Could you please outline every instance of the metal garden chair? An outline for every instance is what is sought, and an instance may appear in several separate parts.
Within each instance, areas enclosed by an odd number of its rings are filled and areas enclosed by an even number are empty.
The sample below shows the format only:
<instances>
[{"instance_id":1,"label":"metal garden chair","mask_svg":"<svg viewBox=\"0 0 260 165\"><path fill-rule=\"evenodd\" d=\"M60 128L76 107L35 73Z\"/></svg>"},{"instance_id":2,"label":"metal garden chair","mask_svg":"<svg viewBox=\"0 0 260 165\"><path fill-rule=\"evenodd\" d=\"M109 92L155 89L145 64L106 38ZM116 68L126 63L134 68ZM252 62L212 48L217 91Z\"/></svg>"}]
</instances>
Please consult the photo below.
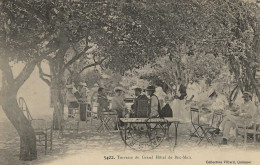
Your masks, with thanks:
<instances>
[{"instance_id":1,"label":"metal garden chair","mask_svg":"<svg viewBox=\"0 0 260 165\"><path fill-rule=\"evenodd\" d=\"M102 113L101 111L100 122L101 120L100 124L97 129L98 132L107 132L105 131L112 132L116 132L115 128L117 127L117 112L113 111L103 111Z\"/></svg>"},{"instance_id":2,"label":"metal garden chair","mask_svg":"<svg viewBox=\"0 0 260 165\"><path fill-rule=\"evenodd\" d=\"M50 123L49 123L44 119L36 119L32 118L32 117L29 110L27 105L23 97L20 97L18 101L20 109L22 110L25 116L26 116L34 130L37 139L38 145L39 146L44 146L45 148L45 154L47 153L48 143L49 141L50 143L50 150L52 150L53 131L53 127L52 122Z\"/></svg>"},{"instance_id":3,"label":"metal garden chair","mask_svg":"<svg viewBox=\"0 0 260 165\"><path fill-rule=\"evenodd\" d=\"M213 145L212 140L214 140L214 137L218 131L218 127L220 122L221 122L222 118L221 114L217 113L218 112L213 112L211 123L212 124L204 124L200 122L200 113L199 109L195 108L191 108L191 123L194 129L194 131L191 135L189 139L190 139L195 136L199 138L199 140L198 144L200 144L205 137L207 141Z\"/></svg>"},{"instance_id":4,"label":"metal garden chair","mask_svg":"<svg viewBox=\"0 0 260 165\"><path fill-rule=\"evenodd\" d=\"M67 118L66 115L62 124L62 127L60 132L63 137L65 131L74 131L72 132L77 134L75 135L78 135L80 119L80 113L79 108L80 110L80 104L78 104L78 107L69 108L70 113L69 113Z\"/></svg>"}]
</instances>

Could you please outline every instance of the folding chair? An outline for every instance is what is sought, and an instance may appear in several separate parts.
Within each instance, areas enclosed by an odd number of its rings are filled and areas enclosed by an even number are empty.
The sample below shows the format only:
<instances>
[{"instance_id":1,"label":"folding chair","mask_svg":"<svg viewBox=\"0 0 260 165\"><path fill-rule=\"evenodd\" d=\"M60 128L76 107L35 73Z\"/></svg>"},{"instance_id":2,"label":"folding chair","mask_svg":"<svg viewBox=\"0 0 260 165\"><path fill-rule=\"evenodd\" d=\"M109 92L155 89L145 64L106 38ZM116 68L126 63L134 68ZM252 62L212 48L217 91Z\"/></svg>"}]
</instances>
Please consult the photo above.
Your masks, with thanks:
<instances>
[{"instance_id":1,"label":"folding chair","mask_svg":"<svg viewBox=\"0 0 260 165\"><path fill-rule=\"evenodd\" d=\"M97 129L98 132L108 131L109 132L115 132L114 128L115 129L116 128L117 120L117 112L113 111L103 111L105 112L101 112L101 114L100 118L101 122L98 128Z\"/></svg>"},{"instance_id":2,"label":"folding chair","mask_svg":"<svg viewBox=\"0 0 260 165\"><path fill-rule=\"evenodd\" d=\"M213 123L219 120L217 120L218 115L214 113L213 112L211 124L204 124L200 123L200 113L199 109L195 108L191 108L191 122L194 129L195 130L191 135L189 139L190 139L196 135L200 140L199 140L198 144L200 144L205 137L207 141L213 145L212 140L213 139L215 138L212 136L216 134L217 128L212 125L216 125ZM199 131L203 132L200 135Z\"/></svg>"},{"instance_id":3,"label":"folding chair","mask_svg":"<svg viewBox=\"0 0 260 165\"><path fill-rule=\"evenodd\" d=\"M80 105L78 102L78 107L69 107L68 110L68 118L73 118L79 114Z\"/></svg>"},{"instance_id":4,"label":"folding chair","mask_svg":"<svg viewBox=\"0 0 260 165\"><path fill-rule=\"evenodd\" d=\"M206 134L205 137L207 137L211 139L215 140L216 135L219 134L220 131L219 128L220 125L223 120L223 114L222 112L214 111L212 117L211 124L208 126L204 127L205 131L204 134Z\"/></svg>"},{"instance_id":5,"label":"folding chair","mask_svg":"<svg viewBox=\"0 0 260 165\"><path fill-rule=\"evenodd\" d=\"M255 145L258 137L259 139L260 135L260 123L258 122L256 123L254 123L252 128L247 128L249 127L244 126L244 144L246 145L248 141L248 135L253 135L253 142Z\"/></svg>"},{"instance_id":6,"label":"folding chair","mask_svg":"<svg viewBox=\"0 0 260 165\"><path fill-rule=\"evenodd\" d=\"M200 118L199 109L191 107L190 111L191 115L190 114L191 118L191 122L192 126L194 128L194 132L190 135L189 141L192 137L199 137L201 140L201 135L199 134L199 130L203 131L202 126L200 124Z\"/></svg>"},{"instance_id":7,"label":"folding chair","mask_svg":"<svg viewBox=\"0 0 260 165\"><path fill-rule=\"evenodd\" d=\"M68 117L65 116L62 126L61 130L60 132L62 136L64 135L64 131L67 130L71 131L72 130L74 134L75 131L77 136L78 134L79 126L80 116L79 105L78 103L78 107L71 107L67 109L71 112L68 115Z\"/></svg>"},{"instance_id":8,"label":"folding chair","mask_svg":"<svg viewBox=\"0 0 260 165\"><path fill-rule=\"evenodd\" d=\"M212 119L211 126L218 129L220 125L223 120L223 114L224 116L223 112L215 111L213 113Z\"/></svg>"},{"instance_id":9,"label":"folding chair","mask_svg":"<svg viewBox=\"0 0 260 165\"><path fill-rule=\"evenodd\" d=\"M250 118L245 118L245 122L244 125L238 125L238 129L237 133L242 136L244 141L244 145L247 145L248 141L249 142L248 140L252 141L254 144L254 145L258 145L257 144L256 142L259 141L260 135L260 121L256 120L253 121L253 123L251 123L252 119ZM257 114L256 119L259 119L259 114Z\"/></svg>"},{"instance_id":10,"label":"folding chair","mask_svg":"<svg viewBox=\"0 0 260 165\"><path fill-rule=\"evenodd\" d=\"M86 110L86 117L87 115L86 123L88 120L89 117L90 119L91 126L92 124L94 119L97 118L97 112L92 111L92 108L91 110L90 108Z\"/></svg>"}]
</instances>

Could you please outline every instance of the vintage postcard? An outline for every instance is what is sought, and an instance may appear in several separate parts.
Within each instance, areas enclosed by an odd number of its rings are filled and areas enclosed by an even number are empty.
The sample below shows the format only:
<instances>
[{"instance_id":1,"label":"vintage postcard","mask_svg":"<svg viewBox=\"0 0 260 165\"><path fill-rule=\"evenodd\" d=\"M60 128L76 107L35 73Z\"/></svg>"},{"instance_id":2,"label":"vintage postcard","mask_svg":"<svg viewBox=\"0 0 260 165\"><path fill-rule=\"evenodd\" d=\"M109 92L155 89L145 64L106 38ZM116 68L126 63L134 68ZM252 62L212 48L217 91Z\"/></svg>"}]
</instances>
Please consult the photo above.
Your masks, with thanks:
<instances>
[{"instance_id":1,"label":"vintage postcard","mask_svg":"<svg viewBox=\"0 0 260 165\"><path fill-rule=\"evenodd\" d=\"M260 2L256 0L9 0L0 0L0 165L44 165L131 164L222 165L260 165L260 15Z\"/></svg>"}]
</instances>

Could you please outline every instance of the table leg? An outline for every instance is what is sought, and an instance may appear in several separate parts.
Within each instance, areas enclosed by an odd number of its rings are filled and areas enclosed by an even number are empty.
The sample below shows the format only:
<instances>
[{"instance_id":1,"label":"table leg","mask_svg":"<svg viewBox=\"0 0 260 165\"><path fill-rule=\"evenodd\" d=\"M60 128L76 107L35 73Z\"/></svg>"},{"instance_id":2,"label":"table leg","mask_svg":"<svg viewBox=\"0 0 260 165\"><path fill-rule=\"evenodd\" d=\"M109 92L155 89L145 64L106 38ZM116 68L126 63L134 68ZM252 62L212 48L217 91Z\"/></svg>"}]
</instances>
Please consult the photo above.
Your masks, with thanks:
<instances>
[{"instance_id":1,"label":"table leg","mask_svg":"<svg viewBox=\"0 0 260 165\"><path fill-rule=\"evenodd\" d=\"M170 125L166 124L166 139L167 139L171 138L169 136L169 131Z\"/></svg>"},{"instance_id":2,"label":"table leg","mask_svg":"<svg viewBox=\"0 0 260 165\"><path fill-rule=\"evenodd\" d=\"M174 147L178 146L177 145L177 143L178 131L177 133L179 122L174 123L175 125L175 143Z\"/></svg>"},{"instance_id":3,"label":"table leg","mask_svg":"<svg viewBox=\"0 0 260 165\"><path fill-rule=\"evenodd\" d=\"M127 129L126 131L127 127L126 123L124 123L124 133L125 139L124 137L125 145L125 149L123 150L126 150L126 144L127 146L126 141L126 137Z\"/></svg>"}]
</instances>

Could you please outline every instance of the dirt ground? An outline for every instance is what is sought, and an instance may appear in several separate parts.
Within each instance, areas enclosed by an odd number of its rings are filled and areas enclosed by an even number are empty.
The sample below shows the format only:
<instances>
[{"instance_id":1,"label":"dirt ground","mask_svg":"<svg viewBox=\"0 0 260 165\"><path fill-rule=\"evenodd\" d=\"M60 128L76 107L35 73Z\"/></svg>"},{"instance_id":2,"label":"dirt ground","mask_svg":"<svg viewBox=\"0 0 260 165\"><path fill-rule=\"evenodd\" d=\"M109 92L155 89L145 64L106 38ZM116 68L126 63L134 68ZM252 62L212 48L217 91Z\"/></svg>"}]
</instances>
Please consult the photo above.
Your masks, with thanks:
<instances>
[{"instance_id":1,"label":"dirt ground","mask_svg":"<svg viewBox=\"0 0 260 165\"><path fill-rule=\"evenodd\" d=\"M171 154L180 155L187 154L187 157L196 157L197 154L201 155L211 152L214 156L214 152L220 154L224 152L230 153L230 151L235 152L248 151L247 154L251 155L251 152L259 154L260 147L257 147L253 145L243 146L242 139L237 146L232 144L225 146L211 145L205 141L198 146L196 137L189 141L188 124L179 125L178 145L173 152L170 147L173 141L169 140L164 140L160 146L153 150L146 152L138 151L134 151L128 148L126 148L119 133L96 132L99 121L94 121L92 125L91 125L90 121L86 122L80 122L80 127L78 135L72 132L65 131L63 138L59 136L59 132L55 131L53 137L53 148L51 151L48 147L48 151L46 155L44 153L44 147L40 146L37 147L38 153L38 160L24 162L19 160L19 138L14 128L8 120L2 110L0 110L0 165L33 165L44 164L49 165L64 164L64 162L72 162L73 165L78 164L85 164L94 158L97 160L104 161L104 156L113 156L117 157L117 155L125 156L134 155L144 155L148 154L153 155ZM201 152L197 152L198 149Z\"/></svg>"}]
</instances>

